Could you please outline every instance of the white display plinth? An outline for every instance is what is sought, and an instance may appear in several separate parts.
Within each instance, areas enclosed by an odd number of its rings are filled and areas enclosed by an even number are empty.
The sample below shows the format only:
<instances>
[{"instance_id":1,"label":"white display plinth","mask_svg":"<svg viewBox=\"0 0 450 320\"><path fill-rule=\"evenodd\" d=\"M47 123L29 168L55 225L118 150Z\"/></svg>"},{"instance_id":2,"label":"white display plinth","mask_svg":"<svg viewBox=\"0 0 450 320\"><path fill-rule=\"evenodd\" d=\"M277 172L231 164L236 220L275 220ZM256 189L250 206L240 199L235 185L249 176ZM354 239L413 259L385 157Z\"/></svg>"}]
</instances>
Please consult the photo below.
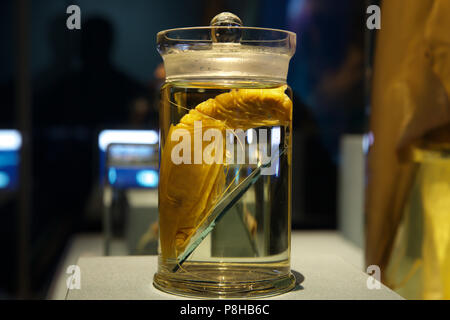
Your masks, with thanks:
<instances>
[{"instance_id":1,"label":"white display plinth","mask_svg":"<svg viewBox=\"0 0 450 320\"><path fill-rule=\"evenodd\" d=\"M379 299L403 299L399 295L382 285L380 289L369 289L367 285L368 275L362 272L357 265L357 252L354 248L344 245L345 241L336 234L319 234L307 233L306 235L298 234L292 238L292 254L291 265L299 282L295 290L285 294L269 298L270 299L362 299L366 300ZM180 297L164 293L152 286L153 276L157 269L157 256L129 256L127 257L81 257L76 264L80 267L81 289L67 290L66 299L138 299L184 299ZM327 252L324 247L331 247L341 245L340 256ZM336 239L335 243L329 242L332 238Z\"/></svg>"}]
</instances>

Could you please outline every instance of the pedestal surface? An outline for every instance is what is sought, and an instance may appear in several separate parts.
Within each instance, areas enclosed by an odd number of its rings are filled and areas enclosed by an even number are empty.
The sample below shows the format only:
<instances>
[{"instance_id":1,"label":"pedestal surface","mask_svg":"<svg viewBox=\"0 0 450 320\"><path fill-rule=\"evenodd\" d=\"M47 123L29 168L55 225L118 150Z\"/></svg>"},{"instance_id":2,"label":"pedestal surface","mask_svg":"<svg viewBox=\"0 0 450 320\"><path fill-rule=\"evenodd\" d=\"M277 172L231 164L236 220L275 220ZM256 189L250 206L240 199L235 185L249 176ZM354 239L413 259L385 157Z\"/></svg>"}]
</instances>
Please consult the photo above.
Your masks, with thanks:
<instances>
[{"instance_id":1,"label":"pedestal surface","mask_svg":"<svg viewBox=\"0 0 450 320\"><path fill-rule=\"evenodd\" d=\"M388 299L403 299L399 295L382 285L380 289L369 289L367 285L368 275L360 270L359 261L360 257L358 249L350 246L341 249L338 256L325 248L335 245L330 243L331 237L335 237L337 242L344 241L341 245L345 247L345 241L337 235L328 234L325 238L319 234L309 234L309 238L302 235L293 236L291 266L298 283L295 290L285 294L269 298L267 299L300 299L304 300L317 299L353 299L357 300ZM153 276L157 269L157 256L117 256L115 257L81 257L76 264L80 267L81 281L81 289L67 290L66 299L92 299L96 300L109 299L132 299L136 300L155 299L161 300L170 299L186 299L181 297L163 293L152 286ZM306 241L311 242L309 250L307 245ZM302 245L297 241L303 241Z\"/></svg>"}]
</instances>

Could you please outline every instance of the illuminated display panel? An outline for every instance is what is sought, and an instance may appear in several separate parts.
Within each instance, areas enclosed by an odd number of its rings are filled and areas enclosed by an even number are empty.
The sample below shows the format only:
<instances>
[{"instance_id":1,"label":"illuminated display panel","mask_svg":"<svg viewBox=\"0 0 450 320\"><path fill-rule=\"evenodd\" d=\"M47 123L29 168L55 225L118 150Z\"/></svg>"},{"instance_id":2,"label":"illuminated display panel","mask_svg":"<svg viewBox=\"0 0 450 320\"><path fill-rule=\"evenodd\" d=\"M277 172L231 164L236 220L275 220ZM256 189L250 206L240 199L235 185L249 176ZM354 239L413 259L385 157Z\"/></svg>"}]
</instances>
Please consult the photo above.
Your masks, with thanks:
<instances>
[{"instance_id":1,"label":"illuminated display panel","mask_svg":"<svg viewBox=\"0 0 450 320\"><path fill-rule=\"evenodd\" d=\"M116 188L122 189L133 188L157 188L159 179L158 166L159 159L158 152L158 133L153 130L105 130L100 133L99 138L100 164L100 180L102 184L106 183Z\"/></svg>"},{"instance_id":2,"label":"illuminated display panel","mask_svg":"<svg viewBox=\"0 0 450 320\"><path fill-rule=\"evenodd\" d=\"M0 190L4 190L13 191L18 188L19 174L20 154L20 150L22 143L22 138L20 133L16 130L0 130Z\"/></svg>"}]
</instances>

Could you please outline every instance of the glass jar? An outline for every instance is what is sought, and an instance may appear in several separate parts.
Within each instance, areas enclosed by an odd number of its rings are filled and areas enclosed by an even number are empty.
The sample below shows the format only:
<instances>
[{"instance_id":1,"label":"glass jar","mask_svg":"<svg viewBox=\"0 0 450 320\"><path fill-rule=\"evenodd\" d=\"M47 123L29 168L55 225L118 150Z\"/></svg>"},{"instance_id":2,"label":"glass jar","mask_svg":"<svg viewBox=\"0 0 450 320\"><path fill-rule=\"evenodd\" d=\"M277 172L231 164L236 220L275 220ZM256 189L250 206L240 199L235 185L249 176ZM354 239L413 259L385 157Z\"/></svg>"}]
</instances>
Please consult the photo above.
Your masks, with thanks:
<instances>
[{"instance_id":1,"label":"glass jar","mask_svg":"<svg viewBox=\"0 0 450 320\"><path fill-rule=\"evenodd\" d=\"M243 27L238 17L229 13L222 13L213 19L210 27L185 28L163 31L157 34L158 50L163 57L167 80L161 89L160 120L159 247L158 271L154 278L154 286L166 292L188 296L229 298L267 296L286 292L294 287L296 281L290 271L292 96L291 90L286 84L289 61L295 51L296 37L294 33L279 30Z\"/></svg>"}]
</instances>

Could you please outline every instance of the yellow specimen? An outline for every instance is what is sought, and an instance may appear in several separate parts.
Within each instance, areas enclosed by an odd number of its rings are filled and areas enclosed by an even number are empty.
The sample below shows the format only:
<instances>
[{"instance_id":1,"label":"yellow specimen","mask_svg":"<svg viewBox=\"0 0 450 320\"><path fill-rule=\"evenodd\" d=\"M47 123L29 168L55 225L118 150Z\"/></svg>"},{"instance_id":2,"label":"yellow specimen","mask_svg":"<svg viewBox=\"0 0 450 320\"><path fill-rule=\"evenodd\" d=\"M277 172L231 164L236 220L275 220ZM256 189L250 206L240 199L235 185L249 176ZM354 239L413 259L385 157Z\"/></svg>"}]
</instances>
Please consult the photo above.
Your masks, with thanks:
<instances>
[{"instance_id":1,"label":"yellow specimen","mask_svg":"<svg viewBox=\"0 0 450 320\"><path fill-rule=\"evenodd\" d=\"M176 129L185 129L192 138L194 134L194 121L201 121L203 131L210 128L219 129L224 136L226 129L241 129L245 130L265 126L286 126L290 124L292 117L292 100L285 94L286 86L282 86L274 89L234 89L199 104L181 119L177 125L171 125L161 157L159 193L159 213L161 253L164 259L176 258L185 248L191 237L207 216L210 210L223 194L225 190L226 167L222 162L214 163L189 164L185 163L175 164L172 160L172 151L178 143L178 139L172 136ZM191 159L194 159L194 145L192 142ZM203 141L202 149L207 146Z\"/></svg>"}]
</instances>

